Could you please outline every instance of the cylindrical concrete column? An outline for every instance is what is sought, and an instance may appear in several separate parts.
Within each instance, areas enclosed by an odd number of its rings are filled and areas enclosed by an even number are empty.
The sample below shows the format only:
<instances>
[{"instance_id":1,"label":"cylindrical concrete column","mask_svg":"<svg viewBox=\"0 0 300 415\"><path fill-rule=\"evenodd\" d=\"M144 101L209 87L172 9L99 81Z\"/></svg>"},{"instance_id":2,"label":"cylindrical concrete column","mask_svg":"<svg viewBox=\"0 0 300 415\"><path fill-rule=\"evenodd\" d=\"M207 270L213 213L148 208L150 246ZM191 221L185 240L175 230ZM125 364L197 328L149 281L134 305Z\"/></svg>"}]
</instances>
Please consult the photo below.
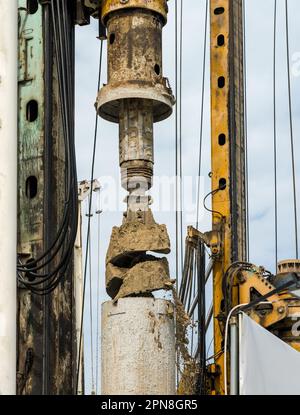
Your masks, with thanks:
<instances>
[{"instance_id":1,"label":"cylindrical concrete column","mask_svg":"<svg viewBox=\"0 0 300 415\"><path fill-rule=\"evenodd\" d=\"M0 395L14 395L16 391L16 267L17 223L17 110L18 106L17 97L17 70L18 66L17 57L18 10L16 0L0 0L0 123L0 143L1 147L0 154Z\"/></svg>"},{"instance_id":2,"label":"cylindrical concrete column","mask_svg":"<svg viewBox=\"0 0 300 415\"><path fill-rule=\"evenodd\" d=\"M102 305L102 345L101 349L102 365L102 395L170 395L175 394L175 343L174 310L172 303L166 300L140 297L120 299L117 303L107 302Z\"/></svg>"}]
</instances>

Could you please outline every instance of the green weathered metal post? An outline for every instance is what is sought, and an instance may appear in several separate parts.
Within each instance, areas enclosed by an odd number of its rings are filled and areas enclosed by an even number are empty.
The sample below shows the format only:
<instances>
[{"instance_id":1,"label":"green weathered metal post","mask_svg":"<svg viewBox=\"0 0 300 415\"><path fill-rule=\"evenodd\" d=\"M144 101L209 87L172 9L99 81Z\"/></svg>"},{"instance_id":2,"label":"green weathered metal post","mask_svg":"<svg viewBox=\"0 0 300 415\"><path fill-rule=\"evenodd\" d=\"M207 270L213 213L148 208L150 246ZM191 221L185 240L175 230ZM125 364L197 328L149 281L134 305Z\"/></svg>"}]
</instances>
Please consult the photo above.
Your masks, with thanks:
<instances>
[{"instance_id":1,"label":"green weathered metal post","mask_svg":"<svg viewBox=\"0 0 300 415\"><path fill-rule=\"evenodd\" d=\"M46 1L33 1L19 0L19 150L18 155L19 173L18 196L19 200L18 223L18 254L23 263L39 257L51 244L58 228L64 202L64 173L65 167L62 125L56 64L56 57L53 44L51 5ZM61 283L49 296L38 296L23 286L18 287L18 341L17 382L19 394L41 394L50 395L74 393L75 356L76 352L74 329L74 309L73 270L71 264ZM74 27L70 11L67 17L69 27ZM69 40L72 48L74 44L72 32Z\"/></svg>"},{"instance_id":2,"label":"green weathered metal post","mask_svg":"<svg viewBox=\"0 0 300 415\"><path fill-rule=\"evenodd\" d=\"M16 326L15 322L16 308L16 232L17 200L16 196L17 176L17 0L8 1L0 0L0 123L0 141L1 145L0 156L0 395L15 395L16 391L15 375L16 359Z\"/></svg>"}]
</instances>

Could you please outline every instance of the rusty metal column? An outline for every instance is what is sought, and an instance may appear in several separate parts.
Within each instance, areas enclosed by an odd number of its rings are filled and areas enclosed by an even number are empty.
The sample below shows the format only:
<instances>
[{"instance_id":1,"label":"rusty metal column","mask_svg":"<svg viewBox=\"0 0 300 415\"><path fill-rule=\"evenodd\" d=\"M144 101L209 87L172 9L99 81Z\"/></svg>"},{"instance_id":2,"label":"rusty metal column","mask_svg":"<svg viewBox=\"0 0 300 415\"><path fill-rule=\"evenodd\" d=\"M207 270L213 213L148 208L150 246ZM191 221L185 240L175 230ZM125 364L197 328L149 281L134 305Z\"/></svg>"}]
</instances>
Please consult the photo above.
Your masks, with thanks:
<instances>
[{"instance_id":1,"label":"rusty metal column","mask_svg":"<svg viewBox=\"0 0 300 415\"><path fill-rule=\"evenodd\" d=\"M100 116L109 121L119 123L119 150L122 186L128 191L127 206L122 226L114 227L106 259L106 290L113 300L103 305L102 347L102 390L106 393L116 393L113 383L118 386L118 393L145 394L153 393L166 394L175 393L175 350L174 317L171 304L167 301L153 299L152 291L172 288L167 259L147 253L169 254L170 244L166 226L155 223L150 207L151 199L147 192L152 186L154 156L153 123L164 120L171 115L174 98L167 79L163 77L162 58L162 30L167 21L167 0L126 0L122 1L104 0L102 4L101 22L107 27L108 50L108 83L100 90L97 101L97 109ZM151 368L155 367L154 361L160 361L164 375L168 382L162 382L155 389L152 380L145 381L147 373L153 379ZM132 343L149 345L147 350L140 347L132 349ZM151 330L151 324L158 324L157 330ZM114 374L114 381L106 374L110 372ZM159 318L157 309L165 310ZM135 319L133 309L139 314L139 319ZM121 344L116 342L122 336ZM113 359L108 358L113 352ZM109 367L113 361L114 368ZM164 334L171 332L170 337ZM157 342L156 336L162 340Z\"/></svg>"},{"instance_id":2,"label":"rusty metal column","mask_svg":"<svg viewBox=\"0 0 300 415\"><path fill-rule=\"evenodd\" d=\"M224 339L225 313L222 288L222 282L225 272L233 262L245 260L246 256L246 220L245 197L245 166L244 143L244 101L243 78L243 0L211 0L210 4L211 12L211 100L212 118L211 122L212 162L212 183L213 229L221 231L222 237L222 252L214 267L214 350L217 356L215 363L211 368L215 380L214 385L214 394L224 394ZM234 306L238 300L234 294Z\"/></svg>"},{"instance_id":3,"label":"rusty metal column","mask_svg":"<svg viewBox=\"0 0 300 415\"><path fill-rule=\"evenodd\" d=\"M19 171L18 198L19 202L18 223L18 255L23 264L41 256L53 242L61 222L64 200L65 153L63 143L63 131L57 71L57 58L55 54L51 7L51 2L46 1L34 2L19 0L19 152L18 157ZM74 373L76 368L75 313L73 290L73 271L71 263L68 271L54 292L45 296L37 296L20 283L18 287L18 335L17 386L18 394L31 395L47 395L70 394L74 392ZM73 50L74 45L73 34L72 1L65 24L69 35L69 47ZM69 69L70 81L73 85L74 80L73 76L74 60Z\"/></svg>"},{"instance_id":4,"label":"rusty metal column","mask_svg":"<svg viewBox=\"0 0 300 415\"><path fill-rule=\"evenodd\" d=\"M0 141L1 145L0 158L0 255L1 262L0 269L0 395L16 395L16 378L15 374L16 362L16 299L17 287L16 283L17 207L17 101L17 68L18 64L17 55L17 0L8 1L0 0L0 98Z\"/></svg>"}]
</instances>

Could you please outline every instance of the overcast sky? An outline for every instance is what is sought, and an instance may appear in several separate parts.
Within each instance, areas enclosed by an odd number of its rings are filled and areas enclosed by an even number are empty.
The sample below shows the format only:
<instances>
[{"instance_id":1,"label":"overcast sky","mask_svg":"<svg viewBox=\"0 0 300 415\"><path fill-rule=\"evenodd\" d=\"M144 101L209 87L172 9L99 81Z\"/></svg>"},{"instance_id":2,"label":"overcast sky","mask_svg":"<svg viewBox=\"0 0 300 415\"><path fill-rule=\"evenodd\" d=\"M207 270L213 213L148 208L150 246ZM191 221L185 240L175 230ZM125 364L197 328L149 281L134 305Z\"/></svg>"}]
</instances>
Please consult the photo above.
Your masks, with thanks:
<instances>
[{"instance_id":1,"label":"overcast sky","mask_svg":"<svg viewBox=\"0 0 300 415\"><path fill-rule=\"evenodd\" d=\"M246 27L248 130L250 227L250 261L263 266L275 271L274 232L273 117L272 75L273 57L273 22L274 0L246 0ZM183 175L196 178L198 171L198 161L203 44L205 0L184 0L183 41L183 94L182 98L183 112ZM278 6L277 47L277 104L279 203L279 259L295 258L295 246L293 234L293 209L289 126L288 119L288 106L284 15L284 0L277 0ZM94 104L96 96L99 48L96 21L89 26L76 29L76 141L79 180L90 178L91 162L95 116ZM299 0L288 0L290 15L291 60L294 59L292 82L293 98L293 114L297 178L300 179L300 148L299 144L300 122L300 69L299 27L300 15ZM94 314L94 337L96 333L96 278L100 278L100 302L106 301L104 259L109 241L112 226L121 224L122 211L108 212L104 211L101 216L100 255L100 264L98 264L97 245L97 219L95 214L92 220L93 286ZM98 137L95 176L106 184L108 176L119 182L118 137L118 126L100 119ZM173 117L155 126L155 176L175 176L175 122ZM202 196L210 192L210 114L209 67L207 64L205 91L203 158L203 177ZM164 73L175 90L174 2L169 0L169 24L164 28L163 43ZM165 223L168 227L173 247L175 243L175 212L155 212L155 218L158 223ZM87 394L91 387L90 338L88 321L86 320L85 340L86 348ZM210 215L203 213L199 227L203 231L210 230ZM106 46L104 52L102 84L106 82ZM171 270L174 277L174 249L169 257ZM184 214L184 232L191 219ZM297 193L300 207L300 188L297 181ZM155 200L156 188L152 193Z\"/></svg>"}]
</instances>

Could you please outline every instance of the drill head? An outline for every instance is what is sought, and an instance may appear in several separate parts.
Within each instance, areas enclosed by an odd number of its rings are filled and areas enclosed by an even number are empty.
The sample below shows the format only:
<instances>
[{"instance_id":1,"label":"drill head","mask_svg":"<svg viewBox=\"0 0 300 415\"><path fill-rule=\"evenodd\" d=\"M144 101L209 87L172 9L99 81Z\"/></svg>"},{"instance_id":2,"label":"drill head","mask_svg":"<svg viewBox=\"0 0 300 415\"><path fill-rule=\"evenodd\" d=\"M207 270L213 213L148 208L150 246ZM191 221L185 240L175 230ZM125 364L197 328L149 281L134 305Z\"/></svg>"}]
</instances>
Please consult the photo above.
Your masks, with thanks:
<instances>
[{"instance_id":1,"label":"drill head","mask_svg":"<svg viewBox=\"0 0 300 415\"><path fill-rule=\"evenodd\" d=\"M139 210L143 211L148 209L149 203L149 198L145 193L152 187L153 167L153 106L152 101L143 99L127 99L122 101L120 108L119 139L119 150L121 173L122 186L129 192L129 196L127 200L128 206L128 210L135 211Z\"/></svg>"}]
</instances>

